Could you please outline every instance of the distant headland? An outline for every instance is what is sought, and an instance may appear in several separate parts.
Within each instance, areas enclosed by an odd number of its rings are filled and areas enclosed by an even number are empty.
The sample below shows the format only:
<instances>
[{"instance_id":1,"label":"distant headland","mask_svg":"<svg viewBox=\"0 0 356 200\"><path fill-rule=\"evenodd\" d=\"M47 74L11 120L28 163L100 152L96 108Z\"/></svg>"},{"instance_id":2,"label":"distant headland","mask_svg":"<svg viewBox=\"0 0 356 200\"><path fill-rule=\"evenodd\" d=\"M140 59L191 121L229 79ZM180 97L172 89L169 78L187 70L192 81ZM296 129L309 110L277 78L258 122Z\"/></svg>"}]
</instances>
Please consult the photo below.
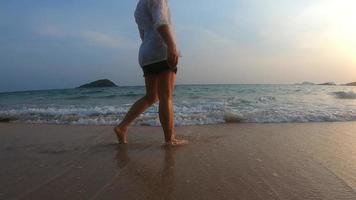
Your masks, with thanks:
<instances>
[{"instance_id":1,"label":"distant headland","mask_svg":"<svg viewBox=\"0 0 356 200\"><path fill-rule=\"evenodd\" d=\"M90 88L107 87L118 87L117 85L110 80L108 79L102 79L98 80L82 85L76 88Z\"/></svg>"},{"instance_id":2,"label":"distant headland","mask_svg":"<svg viewBox=\"0 0 356 200\"><path fill-rule=\"evenodd\" d=\"M324 82L326 83L321 83L317 85L326 85L330 86L337 85L336 83L332 82Z\"/></svg>"},{"instance_id":3,"label":"distant headland","mask_svg":"<svg viewBox=\"0 0 356 200\"><path fill-rule=\"evenodd\" d=\"M315 85L315 83L304 81L306 82L299 83L295 83L295 85Z\"/></svg>"},{"instance_id":4,"label":"distant headland","mask_svg":"<svg viewBox=\"0 0 356 200\"><path fill-rule=\"evenodd\" d=\"M353 83L348 83L344 85L348 86L356 86L356 82L351 82Z\"/></svg>"},{"instance_id":5,"label":"distant headland","mask_svg":"<svg viewBox=\"0 0 356 200\"><path fill-rule=\"evenodd\" d=\"M334 86L338 86L336 85L343 86L356 86L356 82L354 82L343 84L337 84L333 82L331 82L319 83L319 84L311 82L305 81L306 82L299 83L295 83L295 85L319 85Z\"/></svg>"}]
</instances>

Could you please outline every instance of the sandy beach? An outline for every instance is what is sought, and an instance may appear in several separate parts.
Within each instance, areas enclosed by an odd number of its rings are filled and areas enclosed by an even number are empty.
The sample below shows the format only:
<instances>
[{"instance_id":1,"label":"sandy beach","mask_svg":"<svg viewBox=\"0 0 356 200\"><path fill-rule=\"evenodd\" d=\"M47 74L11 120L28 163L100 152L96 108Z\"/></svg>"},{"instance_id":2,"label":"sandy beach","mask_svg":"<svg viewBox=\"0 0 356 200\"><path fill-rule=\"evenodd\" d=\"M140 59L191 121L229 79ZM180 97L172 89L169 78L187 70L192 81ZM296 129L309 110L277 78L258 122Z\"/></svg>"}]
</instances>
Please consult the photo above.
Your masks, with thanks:
<instances>
[{"instance_id":1,"label":"sandy beach","mask_svg":"<svg viewBox=\"0 0 356 200\"><path fill-rule=\"evenodd\" d=\"M165 148L161 146L163 135L160 127L135 126L129 130L129 145L117 145L111 126L78 126L6 123L0 124L0 178L0 199L133 199L293 199L356 199L356 122L351 122L334 123L232 124L177 127L177 134L189 140L189 145L176 148Z\"/></svg>"}]
</instances>

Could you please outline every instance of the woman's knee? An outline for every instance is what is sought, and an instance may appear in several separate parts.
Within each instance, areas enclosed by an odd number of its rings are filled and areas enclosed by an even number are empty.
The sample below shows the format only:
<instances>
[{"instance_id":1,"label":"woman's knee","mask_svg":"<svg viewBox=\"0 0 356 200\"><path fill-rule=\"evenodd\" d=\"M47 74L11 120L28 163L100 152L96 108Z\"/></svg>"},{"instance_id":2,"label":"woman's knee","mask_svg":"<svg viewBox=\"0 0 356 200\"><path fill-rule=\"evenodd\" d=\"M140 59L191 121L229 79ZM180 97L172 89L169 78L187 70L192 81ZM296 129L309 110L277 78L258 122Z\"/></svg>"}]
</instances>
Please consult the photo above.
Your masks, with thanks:
<instances>
[{"instance_id":1,"label":"woman's knee","mask_svg":"<svg viewBox=\"0 0 356 200\"><path fill-rule=\"evenodd\" d=\"M146 95L145 97L146 101L150 104L152 104L156 103L159 99L157 95Z\"/></svg>"},{"instance_id":2,"label":"woman's knee","mask_svg":"<svg viewBox=\"0 0 356 200\"><path fill-rule=\"evenodd\" d=\"M161 91L158 96L158 97L160 101L169 101L173 99L173 95L171 91L169 90L164 90L166 91Z\"/></svg>"}]
</instances>

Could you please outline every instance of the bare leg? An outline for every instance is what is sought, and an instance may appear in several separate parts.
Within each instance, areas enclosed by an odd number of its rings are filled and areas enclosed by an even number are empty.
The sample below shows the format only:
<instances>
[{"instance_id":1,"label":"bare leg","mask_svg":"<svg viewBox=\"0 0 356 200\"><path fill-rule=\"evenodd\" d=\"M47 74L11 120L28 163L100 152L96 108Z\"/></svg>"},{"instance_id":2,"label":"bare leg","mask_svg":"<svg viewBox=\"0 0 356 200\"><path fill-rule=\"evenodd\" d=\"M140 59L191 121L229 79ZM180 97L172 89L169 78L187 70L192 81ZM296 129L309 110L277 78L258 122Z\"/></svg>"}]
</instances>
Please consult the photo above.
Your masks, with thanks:
<instances>
[{"instance_id":1,"label":"bare leg","mask_svg":"<svg viewBox=\"0 0 356 200\"><path fill-rule=\"evenodd\" d=\"M120 144L126 144L127 142L127 130L130 124L142 113L149 107L153 104L158 101L157 88L157 83L158 83L156 75L150 75L145 78L146 91L146 95L137 101L135 102L119 125L117 125L114 129Z\"/></svg>"},{"instance_id":2,"label":"bare leg","mask_svg":"<svg viewBox=\"0 0 356 200\"><path fill-rule=\"evenodd\" d=\"M158 85L159 108L159 116L160 120L164 133L165 140L166 144L170 145L174 145L185 144L188 142L185 140L178 140L176 137L175 131L174 114L173 99L173 95L175 86L176 75L174 72L170 71L166 71L159 74Z\"/></svg>"}]
</instances>

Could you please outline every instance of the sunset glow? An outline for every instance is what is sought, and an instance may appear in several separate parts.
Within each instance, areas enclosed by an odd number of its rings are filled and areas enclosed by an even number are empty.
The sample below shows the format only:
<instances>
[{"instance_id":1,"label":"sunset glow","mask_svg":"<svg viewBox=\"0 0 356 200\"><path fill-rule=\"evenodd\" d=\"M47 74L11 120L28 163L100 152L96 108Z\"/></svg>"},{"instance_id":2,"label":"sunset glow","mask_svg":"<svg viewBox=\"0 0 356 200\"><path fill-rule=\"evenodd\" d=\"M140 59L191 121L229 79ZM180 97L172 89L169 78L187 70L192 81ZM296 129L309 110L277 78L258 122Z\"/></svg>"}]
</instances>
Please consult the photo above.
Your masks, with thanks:
<instances>
[{"instance_id":1,"label":"sunset glow","mask_svg":"<svg viewBox=\"0 0 356 200\"><path fill-rule=\"evenodd\" d=\"M310 7L306 10L305 17L313 23L318 23L318 25L325 26L325 28L322 34L327 41L323 42L329 42L332 48L337 48L339 54L350 59L356 63L356 14L355 10L356 6L356 1L352 0L343 0L339 1L333 0L325 0L327 1L322 1Z\"/></svg>"},{"instance_id":2,"label":"sunset glow","mask_svg":"<svg viewBox=\"0 0 356 200\"><path fill-rule=\"evenodd\" d=\"M223 84L227 83L290 84L306 81L317 83L332 82L342 84L356 81L356 0L226 0L222 1L210 0L170 0L172 14L179 48L183 56L180 61L180 73L185 75L177 77L177 84ZM141 71L137 59L140 40L133 14L137 1L128 0L80 1L61 0L63 1L39 1L35 3L28 1L0 1L0 26L2 37L0 37L0 91L8 91L55 88L67 88L95 78L108 77L122 85L140 85L145 84L139 75Z\"/></svg>"}]
</instances>

